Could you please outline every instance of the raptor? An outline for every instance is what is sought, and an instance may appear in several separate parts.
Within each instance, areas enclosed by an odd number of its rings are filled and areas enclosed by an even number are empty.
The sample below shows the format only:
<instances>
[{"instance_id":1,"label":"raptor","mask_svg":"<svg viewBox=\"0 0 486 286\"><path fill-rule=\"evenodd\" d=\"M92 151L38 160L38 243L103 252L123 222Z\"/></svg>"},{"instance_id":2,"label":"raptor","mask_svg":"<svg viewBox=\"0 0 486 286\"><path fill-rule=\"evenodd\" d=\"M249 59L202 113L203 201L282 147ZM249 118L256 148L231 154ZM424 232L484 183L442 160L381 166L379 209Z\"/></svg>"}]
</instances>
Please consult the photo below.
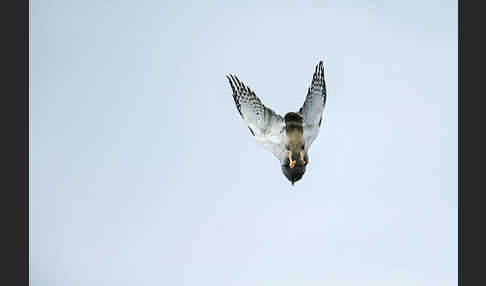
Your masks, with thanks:
<instances>
[{"instance_id":1,"label":"raptor","mask_svg":"<svg viewBox=\"0 0 486 286\"><path fill-rule=\"evenodd\" d=\"M235 76L231 75L227 76L232 90L233 98L239 113L247 125L251 133L258 143L269 149L280 162L281 170L285 177L293 184L301 179L304 174L309 163L309 156L308 154L310 147L317 137L321 126L323 113L326 101L326 85L324 77L324 66L321 60L315 68L312 80L303 105L297 112L289 112L283 117L264 105L254 92Z\"/></svg>"}]
</instances>

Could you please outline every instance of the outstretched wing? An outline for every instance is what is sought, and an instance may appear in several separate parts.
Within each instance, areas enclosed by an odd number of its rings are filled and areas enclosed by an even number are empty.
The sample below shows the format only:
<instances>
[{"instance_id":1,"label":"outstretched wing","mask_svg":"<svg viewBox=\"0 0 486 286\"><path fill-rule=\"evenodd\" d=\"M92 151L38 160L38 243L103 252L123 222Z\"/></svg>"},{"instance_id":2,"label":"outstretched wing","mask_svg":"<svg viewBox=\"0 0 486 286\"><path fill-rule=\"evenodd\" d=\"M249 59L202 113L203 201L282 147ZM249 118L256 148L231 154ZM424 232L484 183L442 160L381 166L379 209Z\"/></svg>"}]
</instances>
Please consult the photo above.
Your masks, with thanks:
<instances>
[{"instance_id":1,"label":"outstretched wing","mask_svg":"<svg viewBox=\"0 0 486 286\"><path fill-rule=\"evenodd\" d=\"M240 114L246 123L257 142L267 148L280 160L285 147L283 141L285 123L283 117L279 115L269 108L263 105L260 100L253 91L242 83L236 76L231 75L227 77L233 92L233 97L237 108Z\"/></svg>"},{"instance_id":2,"label":"outstretched wing","mask_svg":"<svg viewBox=\"0 0 486 286\"><path fill-rule=\"evenodd\" d=\"M326 86L324 76L324 69L323 62L320 61L315 70L311 84L304 103L298 113L303 117L304 125L303 132L305 143L305 149L308 151L311 145L318 135L321 124L323 112L326 100Z\"/></svg>"}]
</instances>

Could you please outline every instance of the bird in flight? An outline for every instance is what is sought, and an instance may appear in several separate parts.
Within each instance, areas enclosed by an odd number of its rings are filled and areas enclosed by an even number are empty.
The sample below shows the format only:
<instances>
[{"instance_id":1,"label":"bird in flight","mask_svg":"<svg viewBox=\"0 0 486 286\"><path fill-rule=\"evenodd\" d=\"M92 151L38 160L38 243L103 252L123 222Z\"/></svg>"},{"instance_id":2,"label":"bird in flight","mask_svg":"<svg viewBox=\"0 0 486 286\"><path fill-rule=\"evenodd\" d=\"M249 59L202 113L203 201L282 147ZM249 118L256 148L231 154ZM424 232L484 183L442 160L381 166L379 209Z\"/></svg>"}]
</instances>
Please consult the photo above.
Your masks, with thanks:
<instances>
[{"instance_id":1,"label":"bird in flight","mask_svg":"<svg viewBox=\"0 0 486 286\"><path fill-rule=\"evenodd\" d=\"M322 121L322 116L326 100L326 86L324 78L324 67L321 60L316 68L304 103L298 112L289 112L283 117L264 105L251 89L244 84L235 76L231 75L227 76L233 93L233 98L239 113L248 126L249 130L258 143L269 149L280 162L282 172L289 181L293 184L301 179L304 174L309 161L308 150L318 135Z\"/></svg>"}]
</instances>

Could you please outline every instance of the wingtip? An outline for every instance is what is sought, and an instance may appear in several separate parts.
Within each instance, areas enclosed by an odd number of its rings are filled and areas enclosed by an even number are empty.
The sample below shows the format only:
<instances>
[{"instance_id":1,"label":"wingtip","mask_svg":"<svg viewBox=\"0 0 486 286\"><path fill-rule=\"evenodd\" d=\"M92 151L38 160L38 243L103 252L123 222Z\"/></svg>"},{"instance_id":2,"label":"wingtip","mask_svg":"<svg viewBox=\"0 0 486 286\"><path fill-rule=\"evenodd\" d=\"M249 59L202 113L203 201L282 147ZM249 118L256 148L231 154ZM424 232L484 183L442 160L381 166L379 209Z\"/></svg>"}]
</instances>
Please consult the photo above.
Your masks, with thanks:
<instances>
[{"instance_id":1,"label":"wingtip","mask_svg":"<svg viewBox=\"0 0 486 286\"><path fill-rule=\"evenodd\" d=\"M236 85L238 84L238 80L236 76L237 75L234 75L230 73L225 77L227 77L229 81L236 84Z\"/></svg>"},{"instance_id":2,"label":"wingtip","mask_svg":"<svg viewBox=\"0 0 486 286\"><path fill-rule=\"evenodd\" d=\"M227 77L229 81L233 88L233 86L238 86L239 84L237 80L237 77L235 75L231 74L230 74L228 75L227 76Z\"/></svg>"},{"instance_id":3,"label":"wingtip","mask_svg":"<svg viewBox=\"0 0 486 286\"><path fill-rule=\"evenodd\" d=\"M322 58L319 62L319 63L316 67L316 72L318 71L322 73L324 73L324 64Z\"/></svg>"}]
</instances>

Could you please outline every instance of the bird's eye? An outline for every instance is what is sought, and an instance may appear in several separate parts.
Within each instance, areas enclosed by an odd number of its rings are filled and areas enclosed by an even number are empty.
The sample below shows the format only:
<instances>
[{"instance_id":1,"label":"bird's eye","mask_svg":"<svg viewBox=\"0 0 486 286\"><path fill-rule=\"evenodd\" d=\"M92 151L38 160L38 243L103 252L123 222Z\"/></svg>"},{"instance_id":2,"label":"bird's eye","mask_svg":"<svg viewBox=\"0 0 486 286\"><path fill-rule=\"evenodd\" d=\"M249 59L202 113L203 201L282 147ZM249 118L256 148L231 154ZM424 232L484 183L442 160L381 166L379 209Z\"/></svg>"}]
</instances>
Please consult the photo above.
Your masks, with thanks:
<instances>
[{"instance_id":1,"label":"bird's eye","mask_svg":"<svg viewBox=\"0 0 486 286\"><path fill-rule=\"evenodd\" d=\"M301 148L301 150L304 150L305 149L305 145L304 144Z\"/></svg>"}]
</instances>

